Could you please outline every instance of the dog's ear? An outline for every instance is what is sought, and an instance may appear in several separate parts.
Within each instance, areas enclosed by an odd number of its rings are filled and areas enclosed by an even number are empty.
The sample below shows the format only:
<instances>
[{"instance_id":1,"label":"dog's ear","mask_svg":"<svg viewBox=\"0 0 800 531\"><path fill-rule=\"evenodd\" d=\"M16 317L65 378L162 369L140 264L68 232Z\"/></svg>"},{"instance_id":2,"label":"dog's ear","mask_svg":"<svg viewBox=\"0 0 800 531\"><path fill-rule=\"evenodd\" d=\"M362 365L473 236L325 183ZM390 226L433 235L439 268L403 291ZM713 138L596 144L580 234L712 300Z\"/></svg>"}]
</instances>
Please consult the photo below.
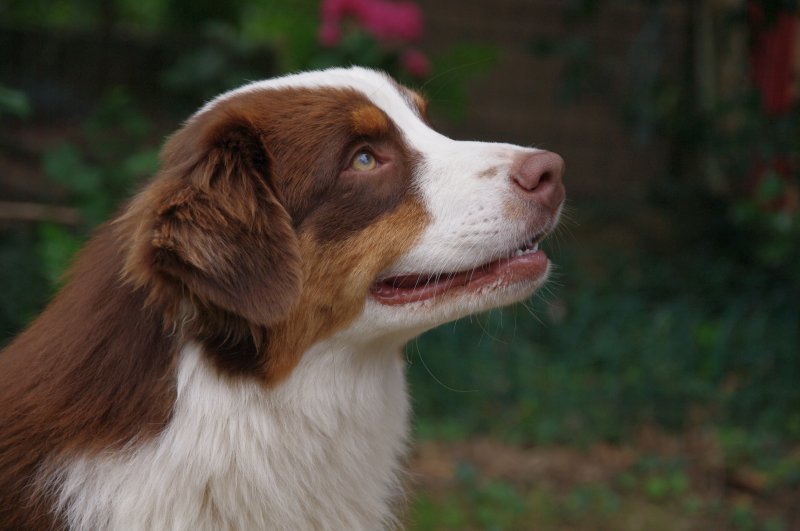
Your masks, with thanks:
<instances>
[{"instance_id":1,"label":"dog's ear","mask_svg":"<svg viewBox=\"0 0 800 531\"><path fill-rule=\"evenodd\" d=\"M206 113L195 118L169 139L162 153L162 169L155 183L159 187L151 213L153 219L149 234L149 264L160 277L177 284L202 304L210 304L243 317L256 324L270 325L284 317L300 294L301 270L298 240L289 215L278 197L272 184L270 159L258 130L246 117L220 113Z\"/></svg>"}]
</instances>

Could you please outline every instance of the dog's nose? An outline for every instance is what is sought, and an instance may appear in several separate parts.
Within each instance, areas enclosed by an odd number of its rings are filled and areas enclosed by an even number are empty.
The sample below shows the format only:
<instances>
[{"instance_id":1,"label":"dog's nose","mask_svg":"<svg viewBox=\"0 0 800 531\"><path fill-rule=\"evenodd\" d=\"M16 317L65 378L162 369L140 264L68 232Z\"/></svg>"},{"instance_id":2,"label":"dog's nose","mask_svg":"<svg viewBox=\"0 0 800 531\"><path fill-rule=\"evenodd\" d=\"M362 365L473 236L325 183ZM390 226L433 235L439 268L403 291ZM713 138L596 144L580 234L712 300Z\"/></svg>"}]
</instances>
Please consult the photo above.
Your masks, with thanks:
<instances>
[{"instance_id":1,"label":"dog's nose","mask_svg":"<svg viewBox=\"0 0 800 531\"><path fill-rule=\"evenodd\" d=\"M560 202L563 198L563 186L561 182L565 167L563 158L554 152L542 151L527 155L518 161L511 174L512 180L523 192L536 198L549 206Z\"/></svg>"}]
</instances>

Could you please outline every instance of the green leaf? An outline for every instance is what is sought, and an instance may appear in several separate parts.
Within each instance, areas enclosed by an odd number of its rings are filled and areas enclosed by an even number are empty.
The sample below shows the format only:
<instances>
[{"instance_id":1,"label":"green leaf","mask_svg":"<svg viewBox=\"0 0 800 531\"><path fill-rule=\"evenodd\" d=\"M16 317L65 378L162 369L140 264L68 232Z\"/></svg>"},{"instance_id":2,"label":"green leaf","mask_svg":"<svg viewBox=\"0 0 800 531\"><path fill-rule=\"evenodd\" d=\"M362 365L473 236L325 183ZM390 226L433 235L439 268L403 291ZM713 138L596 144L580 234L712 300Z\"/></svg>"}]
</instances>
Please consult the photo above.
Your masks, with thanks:
<instances>
[{"instance_id":1,"label":"green leaf","mask_svg":"<svg viewBox=\"0 0 800 531\"><path fill-rule=\"evenodd\" d=\"M42 266L44 274L52 286L58 287L63 280L63 276L74 256L82 244L82 240L63 227L52 223L43 223L39 226L37 250Z\"/></svg>"},{"instance_id":2,"label":"green leaf","mask_svg":"<svg viewBox=\"0 0 800 531\"><path fill-rule=\"evenodd\" d=\"M9 114L22 118L28 117L31 113L31 109L29 101L25 93L0 85L0 115Z\"/></svg>"},{"instance_id":3,"label":"green leaf","mask_svg":"<svg viewBox=\"0 0 800 531\"><path fill-rule=\"evenodd\" d=\"M81 154L73 145L63 144L45 152L42 161L44 171L48 178L57 183L63 185L71 191L78 194L90 194L99 190L102 180L101 173L95 168L87 166L83 161Z\"/></svg>"}]
</instances>

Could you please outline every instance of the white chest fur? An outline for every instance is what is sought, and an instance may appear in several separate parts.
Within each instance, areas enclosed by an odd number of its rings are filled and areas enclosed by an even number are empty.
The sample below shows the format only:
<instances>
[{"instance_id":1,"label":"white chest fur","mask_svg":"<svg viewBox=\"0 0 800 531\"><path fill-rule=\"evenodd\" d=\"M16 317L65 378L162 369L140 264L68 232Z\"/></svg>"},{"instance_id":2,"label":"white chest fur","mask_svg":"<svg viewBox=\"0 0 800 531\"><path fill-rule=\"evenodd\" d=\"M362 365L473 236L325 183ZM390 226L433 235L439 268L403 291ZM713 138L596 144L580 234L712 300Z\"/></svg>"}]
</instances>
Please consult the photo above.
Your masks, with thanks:
<instances>
[{"instance_id":1,"label":"white chest fur","mask_svg":"<svg viewBox=\"0 0 800 531\"><path fill-rule=\"evenodd\" d=\"M73 529L147 530L380 529L395 527L390 506L400 490L398 474L406 446L409 404L406 392L403 362L396 349L384 352L359 352L331 340L312 348L287 380L270 391L255 383L223 378L209 367L195 344L183 348L178 371L178 392L173 419L158 438L110 455L76 458L63 466L53 487L58 490L60 505Z\"/></svg>"}]
</instances>

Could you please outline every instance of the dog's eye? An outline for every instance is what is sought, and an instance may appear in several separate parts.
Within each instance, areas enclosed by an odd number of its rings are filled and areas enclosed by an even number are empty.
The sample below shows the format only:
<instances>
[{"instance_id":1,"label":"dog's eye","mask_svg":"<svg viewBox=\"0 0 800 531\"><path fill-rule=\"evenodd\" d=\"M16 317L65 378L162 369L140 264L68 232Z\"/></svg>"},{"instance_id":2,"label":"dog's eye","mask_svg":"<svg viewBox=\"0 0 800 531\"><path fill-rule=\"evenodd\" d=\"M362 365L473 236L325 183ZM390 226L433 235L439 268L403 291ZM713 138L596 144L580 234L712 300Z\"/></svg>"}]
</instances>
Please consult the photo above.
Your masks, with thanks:
<instances>
[{"instance_id":1,"label":"dog's eye","mask_svg":"<svg viewBox=\"0 0 800 531\"><path fill-rule=\"evenodd\" d=\"M357 152L351 161L350 168L356 171L369 171L374 169L378 166L378 162L374 155L368 151L362 150Z\"/></svg>"}]
</instances>

